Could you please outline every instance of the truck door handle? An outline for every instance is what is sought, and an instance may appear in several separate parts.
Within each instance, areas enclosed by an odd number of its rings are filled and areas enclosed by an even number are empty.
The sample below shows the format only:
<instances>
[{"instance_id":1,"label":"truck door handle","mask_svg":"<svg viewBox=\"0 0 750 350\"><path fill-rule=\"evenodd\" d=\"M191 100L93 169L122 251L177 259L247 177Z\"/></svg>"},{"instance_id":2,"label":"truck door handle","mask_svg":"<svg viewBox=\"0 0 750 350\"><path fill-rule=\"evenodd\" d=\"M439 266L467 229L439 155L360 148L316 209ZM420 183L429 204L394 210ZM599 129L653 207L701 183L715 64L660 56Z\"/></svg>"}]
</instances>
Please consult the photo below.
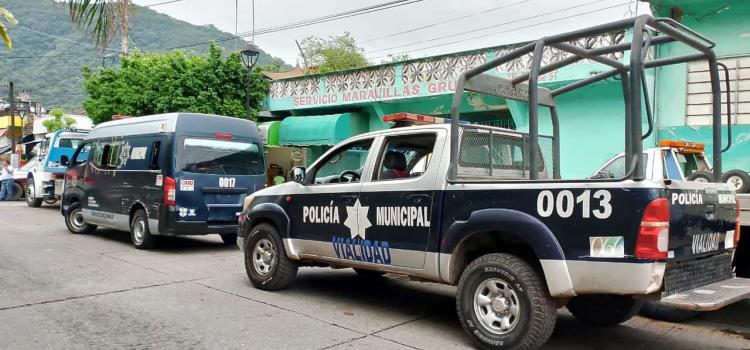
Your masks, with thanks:
<instances>
[{"instance_id":1,"label":"truck door handle","mask_svg":"<svg viewBox=\"0 0 750 350\"><path fill-rule=\"evenodd\" d=\"M358 197L358 195L342 195L341 197L345 203L350 204L354 202Z\"/></svg>"},{"instance_id":2,"label":"truck door handle","mask_svg":"<svg viewBox=\"0 0 750 350\"><path fill-rule=\"evenodd\" d=\"M427 194L413 194L407 196L407 199L414 203L418 204L422 204L430 200L431 199L431 195Z\"/></svg>"}]
</instances>

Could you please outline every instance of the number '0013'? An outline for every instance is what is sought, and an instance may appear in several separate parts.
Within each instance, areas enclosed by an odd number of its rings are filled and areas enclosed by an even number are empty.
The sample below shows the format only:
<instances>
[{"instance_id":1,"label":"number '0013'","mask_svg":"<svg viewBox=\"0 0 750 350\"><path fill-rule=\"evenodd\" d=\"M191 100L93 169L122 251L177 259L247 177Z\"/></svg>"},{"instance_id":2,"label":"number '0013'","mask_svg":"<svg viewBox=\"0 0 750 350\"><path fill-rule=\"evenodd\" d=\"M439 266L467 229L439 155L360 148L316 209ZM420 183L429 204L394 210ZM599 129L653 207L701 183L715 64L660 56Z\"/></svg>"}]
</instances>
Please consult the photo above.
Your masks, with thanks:
<instances>
[{"instance_id":1,"label":"number '0013'","mask_svg":"<svg viewBox=\"0 0 750 350\"><path fill-rule=\"evenodd\" d=\"M540 216L545 217L549 217L556 213L561 218L570 218L576 210L576 206L580 205L582 218L589 218L592 216L598 219L605 219L611 216L612 212L611 199L611 193L606 190L597 190L591 196L591 190L586 190L576 197L571 190L562 190L555 195L552 191L544 190L539 193L537 200L537 210ZM598 206L592 210L592 196L594 201L598 201Z\"/></svg>"}]
</instances>

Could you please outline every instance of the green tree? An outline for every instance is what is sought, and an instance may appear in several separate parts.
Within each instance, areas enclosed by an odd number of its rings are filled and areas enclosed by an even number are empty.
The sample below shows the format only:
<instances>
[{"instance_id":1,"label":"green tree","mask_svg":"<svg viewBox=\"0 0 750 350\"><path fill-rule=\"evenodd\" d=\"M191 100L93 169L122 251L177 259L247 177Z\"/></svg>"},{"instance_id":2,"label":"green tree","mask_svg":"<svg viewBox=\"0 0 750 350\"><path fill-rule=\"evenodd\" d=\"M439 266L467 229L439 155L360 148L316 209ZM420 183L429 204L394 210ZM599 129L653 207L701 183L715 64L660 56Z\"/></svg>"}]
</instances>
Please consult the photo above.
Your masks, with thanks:
<instances>
[{"instance_id":1,"label":"green tree","mask_svg":"<svg viewBox=\"0 0 750 350\"><path fill-rule=\"evenodd\" d=\"M97 47L101 49L108 47L113 37L119 32L120 36L120 50L123 55L129 53L128 35L130 24L130 16L134 8L131 0L69 0L68 3L70 18L73 23L77 25L79 29L89 32L95 42Z\"/></svg>"},{"instance_id":2,"label":"green tree","mask_svg":"<svg viewBox=\"0 0 750 350\"><path fill-rule=\"evenodd\" d=\"M0 7L0 37L8 48L11 49L12 47L12 41L7 32L7 24L13 25L17 24L17 20L14 17L12 13L3 7Z\"/></svg>"},{"instance_id":3,"label":"green tree","mask_svg":"<svg viewBox=\"0 0 750 350\"><path fill-rule=\"evenodd\" d=\"M162 54L146 54L136 51L121 58L120 68L102 68L95 72L87 67L84 68L85 89L91 96L82 103L88 115L95 124L110 120L112 115L119 114L138 116L161 113L176 112L192 112L214 114L246 118L247 114L245 107L245 86L247 79L247 73L238 52L224 57L220 48L213 44L206 55L189 54L179 50ZM259 109L268 88L268 81L262 78L260 68L256 68L250 75L251 93L251 111L253 115Z\"/></svg>"},{"instance_id":4,"label":"green tree","mask_svg":"<svg viewBox=\"0 0 750 350\"><path fill-rule=\"evenodd\" d=\"M357 46L355 39L347 31L342 35L329 37L329 39L324 39L312 36L304 39L300 45L304 55L303 59L309 68L316 67L320 73L327 73L335 71L364 67L368 65L368 62L364 55L364 50Z\"/></svg>"},{"instance_id":5,"label":"green tree","mask_svg":"<svg viewBox=\"0 0 750 350\"><path fill-rule=\"evenodd\" d=\"M43 121L43 125L47 130L49 132L53 132L64 129L69 129L76 125L76 120L70 117L64 116L63 110L59 108L53 108L49 113L53 118L48 119Z\"/></svg>"}]
</instances>

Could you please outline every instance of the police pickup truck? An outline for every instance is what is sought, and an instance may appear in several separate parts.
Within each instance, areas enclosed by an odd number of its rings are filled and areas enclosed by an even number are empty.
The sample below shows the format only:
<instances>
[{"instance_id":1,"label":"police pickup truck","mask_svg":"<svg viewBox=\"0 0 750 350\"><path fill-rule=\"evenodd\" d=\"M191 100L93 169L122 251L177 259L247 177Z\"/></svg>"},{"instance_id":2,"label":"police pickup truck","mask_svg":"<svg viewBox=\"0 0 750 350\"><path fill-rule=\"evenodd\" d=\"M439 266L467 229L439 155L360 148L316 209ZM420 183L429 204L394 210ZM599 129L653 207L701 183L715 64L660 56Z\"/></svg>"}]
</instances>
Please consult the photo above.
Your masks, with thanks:
<instances>
[{"instance_id":1,"label":"police pickup truck","mask_svg":"<svg viewBox=\"0 0 750 350\"><path fill-rule=\"evenodd\" d=\"M684 309L714 310L749 296L750 280L733 277L730 254L738 238L736 194L723 182L654 181L645 176L642 161L641 110L650 103L641 100L643 70L629 67L653 67L708 58L715 83L719 80L710 40L669 19L642 16L537 40L466 71L458 78L450 123L396 128L357 135L333 147L306 169L293 168L293 181L261 190L246 197L244 209L239 218L238 245L243 251L247 275L256 289L277 290L290 286L300 266L350 267L369 280L385 273L403 274L417 280L457 285L456 303L460 324L479 347L491 349L537 349L547 341L556 324L557 308L565 306L581 321L604 326L620 324L637 313L644 300L660 300L662 304ZM622 78L625 106L625 175L612 179L561 179L558 121L554 96L617 75ZM464 91L528 102L528 132L462 123L459 114ZM607 71L553 90L538 86L538 76L584 58L612 66L614 73ZM584 37L631 29L632 43L585 49L571 44ZM650 47L676 41L686 42L699 53L662 60L647 60ZM526 54L532 57L530 71L508 79L488 72ZM542 65L542 54L549 45L572 54L561 61ZM539 134L539 108L549 109L552 137ZM720 91L714 83L714 108L714 129L720 131ZM604 55L630 49L629 66ZM714 171L720 171L720 152L714 152ZM721 134L714 132L714 143L721 144Z\"/></svg>"}]
</instances>

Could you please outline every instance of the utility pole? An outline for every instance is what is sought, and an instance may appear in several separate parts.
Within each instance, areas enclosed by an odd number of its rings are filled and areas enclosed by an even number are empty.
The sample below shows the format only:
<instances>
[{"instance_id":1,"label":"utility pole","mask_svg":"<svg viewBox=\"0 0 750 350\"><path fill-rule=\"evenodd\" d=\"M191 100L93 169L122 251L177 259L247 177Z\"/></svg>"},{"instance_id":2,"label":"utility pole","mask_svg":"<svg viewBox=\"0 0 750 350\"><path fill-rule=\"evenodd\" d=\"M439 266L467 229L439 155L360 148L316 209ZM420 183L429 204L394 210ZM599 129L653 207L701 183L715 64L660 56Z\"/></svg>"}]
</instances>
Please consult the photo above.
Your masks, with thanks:
<instances>
[{"instance_id":1,"label":"utility pole","mask_svg":"<svg viewBox=\"0 0 750 350\"><path fill-rule=\"evenodd\" d=\"M308 74L308 67L309 67L307 59L298 40L295 39L295 42L299 50L301 56L303 60L305 66L304 73L307 74Z\"/></svg>"},{"instance_id":2,"label":"utility pole","mask_svg":"<svg viewBox=\"0 0 750 350\"><path fill-rule=\"evenodd\" d=\"M15 126L15 101L14 84L11 80L9 83L9 92L10 114L10 128L9 132L11 143L11 154L15 153L16 143L14 132Z\"/></svg>"}]
</instances>

